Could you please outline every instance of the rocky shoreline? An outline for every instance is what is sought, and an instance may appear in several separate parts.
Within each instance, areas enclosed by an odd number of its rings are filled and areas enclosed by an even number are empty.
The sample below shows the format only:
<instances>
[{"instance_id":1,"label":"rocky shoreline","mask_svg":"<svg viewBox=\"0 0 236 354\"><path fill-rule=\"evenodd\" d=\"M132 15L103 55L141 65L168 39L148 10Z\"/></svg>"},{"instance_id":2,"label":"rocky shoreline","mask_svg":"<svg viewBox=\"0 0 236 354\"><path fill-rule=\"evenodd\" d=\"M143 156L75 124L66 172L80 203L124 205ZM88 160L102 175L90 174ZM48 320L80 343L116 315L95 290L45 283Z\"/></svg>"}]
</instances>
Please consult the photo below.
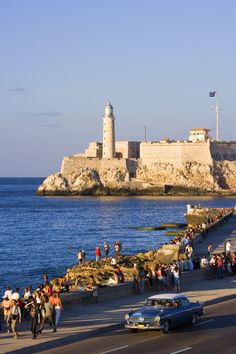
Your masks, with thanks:
<instances>
[{"instance_id":1,"label":"rocky shoreline","mask_svg":"<svg viewBox=\"0 0 236 354\"><path fill-rule=\"evenodd\" d=\"M149 183L137 182L102 183L98 178L94 178L94 174L89 175L88 170L83 177L74 179L64 176L60 173L57 173L46 178L41 185L37 188L36 193L42 196L235 196L236 192L231 190L216 189L218 190L210 189L203 189L199 187L191 187L180 185L162 185L162 186Z\"/></svg>"},{"instance_id":2,"label":"rocky shoreline","mask_svg":"<svg viewBox=\"0 0 236 354\"><path fill-rule=\"evenodd\" d=\"M202 229L202 224L194 225L189 225L184 234L180 232L167 244L164 244L161 248L147 251L149 252L139 253L132 256L125 255L116 257L117 265L122 272L124 276L125 281L133 280L134 263L141 267L146 266L154 273L157 265L164 264L169 264L176 260L181 260L183 268L186 261L185 247L182 242L182 239L189 234L193 243L198 240L207 232L232 214L235 209L202 209L201 214L201 222L206 224L206 228ZM105 286L111 284L115 284L119 283L116 266L111 265L112 258L105 258L100 261L87 261L82 264L67 269L66 275L62 278L55 278L51 283L69 284L71 290L79 290L80 288L84 288L90 283L91 279L100 286Z\"/></svg>"}]
</instances>

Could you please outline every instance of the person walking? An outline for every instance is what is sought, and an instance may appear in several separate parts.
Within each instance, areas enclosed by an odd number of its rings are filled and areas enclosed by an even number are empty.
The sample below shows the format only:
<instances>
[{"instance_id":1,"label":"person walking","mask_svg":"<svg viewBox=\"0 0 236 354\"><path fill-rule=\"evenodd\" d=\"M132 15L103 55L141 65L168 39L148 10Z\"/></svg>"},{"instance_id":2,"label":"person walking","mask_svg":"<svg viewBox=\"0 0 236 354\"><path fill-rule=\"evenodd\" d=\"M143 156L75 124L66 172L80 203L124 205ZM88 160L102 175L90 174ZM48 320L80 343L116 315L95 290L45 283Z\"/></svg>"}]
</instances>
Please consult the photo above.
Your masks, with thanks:
<instances>
[{"instance_id":1,"label":"person walking","mask_svg":"<svg viewBox=\"0 0 236 354\"><path fill-rule=\"evenodd\" d=\"M37 300L32 297L31 296L30 301L25 307L26 309L29 308L30 310L30 319L31 317L30 326L30 330L32 333L32 339L36 339L37 333L38 315L38 305L36 301Z\"/></svg>"},{"instance_id":2,"label":"person walking","mask_svg":"<svg viewBox=\"0 0 236 354\"><path fill-rule=\"evenodd\" d=\"M219 255L217 258L217 267L218 279L223 279L223 267L224 263L222 257Z\"/></svg>"},{"instance_id":3,"label":"person walking","mask_svg":"<svg viewBox=\"0 0 236 354\"><path fill-rule=\"evenodd\" d=\"M44 295L42 299L43 315L43 317L42 322L38 331L40 333L42 333L43 330L47 321L50 323L53 329L53 332L56 332L56 327L55 323L54 310L53 305L50 303L49 298L48 296Z\"/></svg>"},{"instance_id":4,"label":"person walking","mask_svg":"<svg viewBox=\"0 0 236 354\"><path fill-rule=\"evenodd\" d=\"M101 260L101 252L100 247L96 247L95 253L96 261L97 262Z\"/></svg>"},{"instance_id":5,"label":"person walking","mask_svg":"<svg viewBox=\"0 0 236 354\"><path fill-rule=\"evenodd\" d=\"M231 253L232 243L231 245L231 240L228 240L225 244L225 252L226 256L229 256Z\"/></svg>"},{"instance_id":6,"label":"person walking","mask_svg":"<svg viewBox=\"0 0 236 354\"><path fill-rule=\"evenodd\" d=\"M180 292L180 275L178 267L175 267L173 271L173 274L174 286L177 292Z\"/></svg>"},{"instance_id":7,"label":"person walking","mask_svg":"<svg viewBox=\"0 0 236 354\"><path fill-rule=\"evenodd\" d=\"M10 329L11 315L11 311L12 303L10 299L9 299L7 295L5 295L4 294L3 299L1 306L3 307L4 317L4 322L5 328L8 334L9 332L10 334Z\"/></svg>"},{"instance_id":8,"label":"person walking","mask_svg":"<svg viewBox=\"0 0 236 354\"><path fill-rule=\"evenodd\" d=\"M60 319L62 308L62 303L58 293L57 292L53 292L53 295L49 298L49 302L51 303L54 308L55 314L55 325L57 329L57 327Z\"/></svg>"},{"instance_id":9,"label":"person walking","mask_svg":"<svg viewBox=\"0 0 236 354\"><path fill-rule=\"evenodd\" d=\"M14 338L18 339L17 324L21 322L21 310L15 299L12 299L11 316L11 327Z\"/></svg>"}]
</instances>

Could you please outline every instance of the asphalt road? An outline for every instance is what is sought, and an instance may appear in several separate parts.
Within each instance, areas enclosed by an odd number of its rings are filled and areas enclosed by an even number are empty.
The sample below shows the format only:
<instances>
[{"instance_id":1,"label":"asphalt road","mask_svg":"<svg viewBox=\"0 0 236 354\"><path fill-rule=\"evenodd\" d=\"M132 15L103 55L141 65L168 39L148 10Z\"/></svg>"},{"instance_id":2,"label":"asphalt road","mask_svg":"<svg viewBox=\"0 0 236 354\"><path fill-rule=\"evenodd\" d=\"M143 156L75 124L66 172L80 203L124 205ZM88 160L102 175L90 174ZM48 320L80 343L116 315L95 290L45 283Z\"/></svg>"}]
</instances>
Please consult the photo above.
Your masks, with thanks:
<instances>
[{"instance_id":1,"label":"asphalt road","mask_svg":"<svg viewBox=\"0 0 236 354\"><path fill-rule=\"evenodd\" d=\"M49 354L64 353L113 354L142 354L168 354L187 353L191 354L195 353L208 354L226 354L236 353L236 300L232 300L215 305L206 308L206 315L200 318L196 325L192 327L181 327L168 334L164 334L158 331L149 331L132 333L128 330L123 328L116 330L103 333L92 338L82 340L76 343L58 347L54 349L43 352Z\"/></svg>"}]
</instances>

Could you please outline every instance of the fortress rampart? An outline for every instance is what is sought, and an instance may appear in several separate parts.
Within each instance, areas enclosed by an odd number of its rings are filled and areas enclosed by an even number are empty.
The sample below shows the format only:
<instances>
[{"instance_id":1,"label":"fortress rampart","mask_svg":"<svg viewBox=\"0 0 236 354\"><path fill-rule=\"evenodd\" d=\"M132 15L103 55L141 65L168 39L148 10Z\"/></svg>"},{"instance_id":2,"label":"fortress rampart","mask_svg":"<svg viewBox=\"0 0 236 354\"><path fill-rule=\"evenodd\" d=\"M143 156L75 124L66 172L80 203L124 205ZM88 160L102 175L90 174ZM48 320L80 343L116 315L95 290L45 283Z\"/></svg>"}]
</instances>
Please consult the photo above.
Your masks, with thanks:
<instances>
[{"instance_id":1,"label":"fortress rampart","mask_svg":"<svg viewBox=\"0 0 236 354\"><path fill-rule=\"evenodd\" d=\"M236 141L213 141L208 133L210 129L202 128L192 128L188 140L180 141L167 139L160 141L116 141L113 108L110 103L106 106L103 121L103 142L91 142L83 154L64 157L60 172L48 177L38 189L38 194L61 195L70 195L93 194L97 195L111 193L120 194L125 193L136 194L169 193L174 188L174 193L207 193L236 192Z\"/></svg>"},{"instance_id":2,"label":"fortress rampart","mask_svg":"<svg viewBox=\"0 0 236 354\"><path fill-rule=\"evenodd\" d=\"M192 161L204 164L212 164L212 157L210 151L210 142L208 141L197 142L185 141L181 142L175 141L165 142L142 142L140 145L140 157L143 164L148 165L154 162L159 162L170 163L176 165L180 165L184 163Z\"/></svg>"},{"instance_id":3,"label":"fortress rampart","mask_svg":"<svg viewBox=\"0 0 236 354\"><path fill-rule=\"evenodd\" d=\"M134 173L136 166L135 161L135 159L133 163L132 160L128 161L128 159L120 158L110 158L112 159L106 158L107 159L101 158L88 158L78 155L72 155L74 156L70 156L64 157L61 167L61 171L62 175L66 176L72 172L72 171L77 170L80 168L90 168L95 170L99 173L104 170L108 170L112 168L116 168L120 170L123 169L128 169L132 174L132 170Z\"/></svg>"},{"instance_id":4,"label":"fortress rampart","mask_svg":"<svg viewBox=\"0 0 236 354\"><path fill-rule=\"evenodd\" d=\"M225 161L223 160L235 161L236 159L236 142L234 141L230 142L222 141L212 141L210 145L210 149L213 160L218 161Z\"/></svg>"}]
</instances>

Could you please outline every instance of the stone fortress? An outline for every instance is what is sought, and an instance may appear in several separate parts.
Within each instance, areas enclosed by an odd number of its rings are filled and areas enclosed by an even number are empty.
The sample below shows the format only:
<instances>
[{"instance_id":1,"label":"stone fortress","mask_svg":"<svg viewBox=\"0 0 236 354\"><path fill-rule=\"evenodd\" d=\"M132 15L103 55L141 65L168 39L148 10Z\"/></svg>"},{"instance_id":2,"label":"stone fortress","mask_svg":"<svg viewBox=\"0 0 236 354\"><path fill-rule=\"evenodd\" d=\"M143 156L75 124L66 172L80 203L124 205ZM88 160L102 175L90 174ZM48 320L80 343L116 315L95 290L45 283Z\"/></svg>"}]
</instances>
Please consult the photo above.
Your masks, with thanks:
<instances>
[{"instance_id":1,"label":"stone fortress","mask_svg":"<svg viewBox=\"0 0 236 354\"><path fill-rule=\"evenodd\" d=\"M161 194L165 193L182 194L223 193L234 193L236 189L236 141L217 141L212 139L209 134L209 130L205 128L195 128L190 130L189 140L179 141L167 139L159 141L115 141L115 118L112 104L108 103L105 108L103 119L103 142L90 142L88 148L81 154L64 157L60 173L48 177L38 189L39 194L115 194Z\"/></svg>"}]
</instances>

